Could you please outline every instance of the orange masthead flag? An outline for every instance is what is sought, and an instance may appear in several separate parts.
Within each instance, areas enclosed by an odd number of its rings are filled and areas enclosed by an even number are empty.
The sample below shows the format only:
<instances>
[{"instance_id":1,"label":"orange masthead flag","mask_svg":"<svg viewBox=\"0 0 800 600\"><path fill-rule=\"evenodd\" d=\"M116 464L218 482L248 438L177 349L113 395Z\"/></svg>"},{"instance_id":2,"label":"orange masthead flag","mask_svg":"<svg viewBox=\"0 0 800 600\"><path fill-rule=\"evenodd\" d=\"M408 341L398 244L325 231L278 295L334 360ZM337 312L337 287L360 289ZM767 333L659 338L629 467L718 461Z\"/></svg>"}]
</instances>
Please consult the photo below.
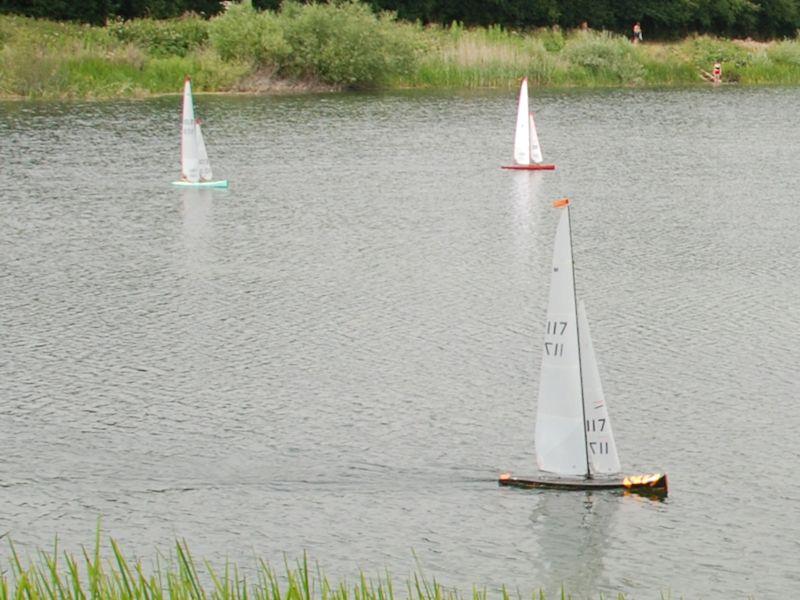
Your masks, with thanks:
<instances>
[{"instance_id":1,"label":"orange masthead flag","mask_svg":"<svg viewBox=\"0 0 800 600\"><path fill-rule=\"evenodd\" d=\"M566 206L570 204L570 202L569 198L564 198L553 201L552 205L556 208L560 208Z\"/></svg>"}]
</instances>

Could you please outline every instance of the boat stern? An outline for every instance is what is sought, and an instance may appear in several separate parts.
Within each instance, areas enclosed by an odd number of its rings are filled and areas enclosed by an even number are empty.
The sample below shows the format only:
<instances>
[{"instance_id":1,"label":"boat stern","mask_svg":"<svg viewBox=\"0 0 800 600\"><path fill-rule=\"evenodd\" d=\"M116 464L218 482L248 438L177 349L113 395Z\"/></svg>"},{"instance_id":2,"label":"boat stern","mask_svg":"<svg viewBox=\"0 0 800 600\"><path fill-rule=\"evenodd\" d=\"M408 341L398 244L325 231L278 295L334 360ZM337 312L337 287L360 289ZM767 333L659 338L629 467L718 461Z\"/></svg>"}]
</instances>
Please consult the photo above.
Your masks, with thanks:
<instances>
[{"instance_id":1,"label":"boat stern","mask_svg":"<svg viewBox=\"0 0 800 600\"><path fill-rule=\"evenodd\" d=\"M666 473L651 473L653 474L631 475L624 477L622 482L623 486L627 491L644 494L663 495L667 495L668 491L668 479Z\"/></svg>"}]
</instances>

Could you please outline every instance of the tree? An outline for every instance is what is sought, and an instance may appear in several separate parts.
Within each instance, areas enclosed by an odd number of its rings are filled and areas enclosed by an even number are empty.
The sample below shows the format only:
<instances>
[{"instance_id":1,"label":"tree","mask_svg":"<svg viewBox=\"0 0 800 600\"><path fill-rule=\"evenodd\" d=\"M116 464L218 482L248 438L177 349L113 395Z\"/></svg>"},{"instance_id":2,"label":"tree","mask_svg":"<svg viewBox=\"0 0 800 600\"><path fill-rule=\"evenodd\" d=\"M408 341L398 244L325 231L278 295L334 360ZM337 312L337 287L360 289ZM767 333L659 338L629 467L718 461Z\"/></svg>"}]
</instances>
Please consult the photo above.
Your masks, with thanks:
<instances>
[{"instance_id":1,"label":"tree","mask_svg":"<svg viewBox=\"0 0 800 600\"><path fill-rule=\"evenodd\" d=\"M53 20L68 20L103 25L110 16L119 16L126 19L146 17L159 18L175 17L187 12L195 12L209 17L223 10L222 0L52 0L0 0L0 12L19 14L37 18L45 18Z\"/></svg>"},{"instance_id":2,"label":"tree","mask_svg":"<svg viewBox=\"0 0 800 600\"><path fill-rule=\"evenodd\" d=\"M74 2L70 0L0 0L0 12L19 14L36 18L45 18L55 20L72 20L95 24L104 24L109 14L109 0L84 0L80 2Z\"/></svg>"}]
</instances>

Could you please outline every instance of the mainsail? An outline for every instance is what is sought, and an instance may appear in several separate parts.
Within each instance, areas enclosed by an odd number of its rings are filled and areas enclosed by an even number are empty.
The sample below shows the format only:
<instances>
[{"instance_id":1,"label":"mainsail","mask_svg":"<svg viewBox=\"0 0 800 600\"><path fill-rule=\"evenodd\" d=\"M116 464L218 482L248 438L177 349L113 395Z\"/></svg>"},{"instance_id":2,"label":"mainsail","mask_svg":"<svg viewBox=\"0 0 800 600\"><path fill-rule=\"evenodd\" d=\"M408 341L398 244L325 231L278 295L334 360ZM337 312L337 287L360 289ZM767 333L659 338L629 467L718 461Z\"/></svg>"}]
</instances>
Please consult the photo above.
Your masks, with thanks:
<instances>
[{"instance_id":1,"label":"mainsail","mask_svg":"<svg viewBox=\"0 0 800 600\"><path fill-rule=\"evenodd\" d=\"M522 81L519 98L514 143L514 159L517 164L529 164L531 157L531 143L529 122L530 116L529 110L528 89L527 77Z\"/></svg>"},{"instance_id":2,"label":"mainsail","mask_svg":"<svg viewBox=\"0 0 800 600\"><path fill-rule=\"evenodd\" d=\"M194 183L198 182L200 178L200 170L197 137L198 139L198 130L194 114L193 104L190 78L185 79L183 98L182 124L181 147L181 167L182 179Z\"/></svg>"},{"instance_id":3,"label":"mainsail","mask_svg":"<svg viewBox=\"0 0 800 600\"><path fill-rule=\"evenodd\" d=\"M567 475L587 475L586 439L584 435L580 369L569 214L566 208L562 213L555 238L550 288L538 399L535 438L537 462L541 470Z\"/></svg>"}]
</instances>

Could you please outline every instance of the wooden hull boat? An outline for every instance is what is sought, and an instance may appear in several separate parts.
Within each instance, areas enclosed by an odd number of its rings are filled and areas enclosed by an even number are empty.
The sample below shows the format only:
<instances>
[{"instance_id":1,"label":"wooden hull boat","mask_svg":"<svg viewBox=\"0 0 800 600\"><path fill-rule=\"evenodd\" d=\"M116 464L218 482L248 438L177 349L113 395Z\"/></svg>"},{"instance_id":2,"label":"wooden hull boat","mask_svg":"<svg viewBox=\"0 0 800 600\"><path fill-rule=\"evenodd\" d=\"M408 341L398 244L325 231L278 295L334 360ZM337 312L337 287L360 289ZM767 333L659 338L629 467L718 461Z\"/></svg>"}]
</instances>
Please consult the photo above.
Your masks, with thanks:
<instances>
[{"instance_id":1,"label":"wooden hull boat","mask_svg":"<svg viewBox=\"0 0 800 600\"><path fill-rule=\"evenodd\" d=\"M594 478L590 479L582 478L574 478L540 475L536 476L516 477L504 472L499 478L498 485L528 489L540 488L572 491L587 490L620 490L652 495L666 496L668 492L668 486L667 475L659 473L643 475Z\"/></svg>"}]
</instances>

